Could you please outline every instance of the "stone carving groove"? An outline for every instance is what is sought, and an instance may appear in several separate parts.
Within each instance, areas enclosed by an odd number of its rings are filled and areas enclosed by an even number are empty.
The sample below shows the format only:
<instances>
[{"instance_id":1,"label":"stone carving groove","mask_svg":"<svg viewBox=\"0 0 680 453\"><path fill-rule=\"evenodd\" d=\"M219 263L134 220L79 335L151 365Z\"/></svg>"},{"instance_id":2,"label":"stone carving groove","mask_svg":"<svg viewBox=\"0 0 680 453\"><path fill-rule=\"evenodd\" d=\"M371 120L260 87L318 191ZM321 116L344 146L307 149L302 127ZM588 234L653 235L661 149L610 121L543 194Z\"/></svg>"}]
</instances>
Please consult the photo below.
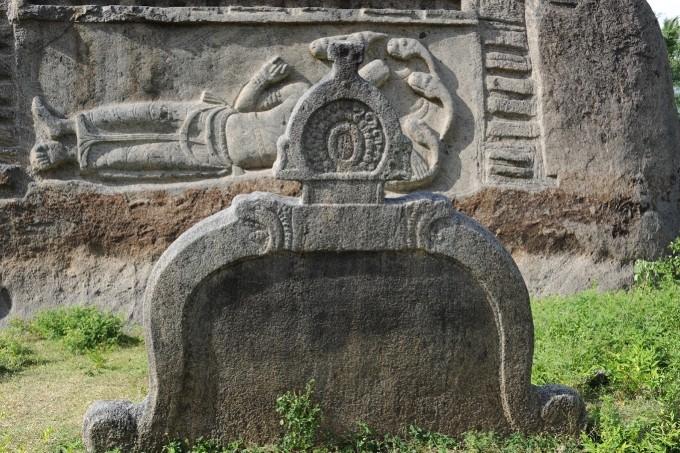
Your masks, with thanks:
<instances>
[{"instance_id":1,"label":"stone carving groove","mask_svg":"<svg viewBox=\"0 0 680 453\"><path fill-rule=\"evenodd\" d=\"M537 108L537 91L534 79L534 73L529 52L524 14L524 7L517 2L514 7L498 8L493 1L484 0L480 8L480 15L482 19L482 40L484 57L486 100L486 133L484 149L486 177L489 182L510 183L514 181L545 181L541 144L541 130Z\"/></svg>"},{"instance_id":2,"label":"stone carving groove","mask_svg":"<svg viewBox=\"0 0 680 453\"><path fill-rule=\"evenodd\" d=\"M551 4L557 7L568 8L576 8L578 5L578 1L580 0L550 0Z\"/></svg>"},{"instance_id":3,"label":"stone carving groove","mask_svg":"<svg viewBox=\"0 0 680 453\"><path fill-rule=\"evenodd\" d=\"M14 71L15 63L14 29L7 19L7 3L1 0L0 5L0 164L5 163L12 164L18 162L18 144L16 140L15 121L15 115L17 104L16 94L17 90Z\"/></svg>"}]
</instances>

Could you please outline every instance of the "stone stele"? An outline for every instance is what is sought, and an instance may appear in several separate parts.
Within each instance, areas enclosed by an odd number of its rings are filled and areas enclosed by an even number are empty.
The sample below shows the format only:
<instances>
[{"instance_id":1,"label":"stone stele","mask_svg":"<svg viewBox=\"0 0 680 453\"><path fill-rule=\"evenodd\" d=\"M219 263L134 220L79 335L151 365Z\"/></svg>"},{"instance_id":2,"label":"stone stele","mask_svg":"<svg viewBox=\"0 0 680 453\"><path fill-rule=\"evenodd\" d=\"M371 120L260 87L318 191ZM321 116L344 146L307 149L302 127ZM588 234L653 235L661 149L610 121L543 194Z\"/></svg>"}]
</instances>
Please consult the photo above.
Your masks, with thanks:
<instances>
[{"instance_id":1,"label":"stone stele","mask_svg":"<svg viewBox=\"0 0 680 453\"><path fill-rule=\"evenodd\" d=\"M301 195L299 183L272 178L278 142L300 97L329 71L328 45L343 39L366 45L366 58L358 72L390 101L412 153L409 177L386 182L388 197L424 190L437 192L498 236L520 267L532 295L565 294L592 287L619 288L631 282L634 260L656 258L680 230L680 131L665 48L656 18L643 0L0 0L0 292L3 296L0 327L12 317L28 317L41 309L64 305L93 305L115 311L134 321L142 321L142 295L154 263L168 246L196 223L225 208L240 194L264 191L287 196ZM321 182L307 186L318 196L325 190ZM310 136L308 146L324 137ZM364 162L367 171L377 162Z\"/></svg>"},{"instance_id":2,"label":"stone stele","mask_svg":"<svg viewBox=\"0 0 680 453\"><path fill-rule=\"evenodd\" d=\"M144 301L147 341L150 363L150 392L144 403L97 402L85 416L84 439L89 452L103 452L119 446L124 451L158 451L167 440L206 438L272 442L281 432L274 406L277 395L315 379L326 431L341 436L362 420L380 432L395 432L410 424L452 435L471 430L577 433L583 424L584 406L578 393L561 386L533 387L530 382L533 348L533 329L527 289L515 263L495 237L474 221L454 210L448 198L428 193L384 200L384 184L412 178L412 146L400 129L397 113L378 88L358 75L366 44L352 39L328 43L327 58L334 62L332 70L300 98L280 141L274 171L279 178L302 180L302 197L294 198L260 192L235 198L231 206L187 230L162 256L151 273Z\"/></svg>"}]
</instances>

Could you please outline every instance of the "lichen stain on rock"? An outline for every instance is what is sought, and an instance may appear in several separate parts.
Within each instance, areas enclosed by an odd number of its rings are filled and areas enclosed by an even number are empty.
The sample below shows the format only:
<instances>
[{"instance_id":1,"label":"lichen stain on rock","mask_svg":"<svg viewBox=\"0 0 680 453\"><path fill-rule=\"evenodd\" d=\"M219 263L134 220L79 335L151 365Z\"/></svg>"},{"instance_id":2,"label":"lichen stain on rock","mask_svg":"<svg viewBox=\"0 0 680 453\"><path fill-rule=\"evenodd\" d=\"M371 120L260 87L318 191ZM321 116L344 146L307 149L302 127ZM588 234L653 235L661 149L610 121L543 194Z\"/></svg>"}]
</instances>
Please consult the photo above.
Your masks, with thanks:
<instances>
[{"instance_id":1,"label":"lichen stain on rock","mask_svg":"<svg viewBox=\"0 0 680 453\"><path fill-rule=\"evenodd\" d=\"M453 200L455 208L474 218L499 237L502 243L513 253L520 251L542 255L561 253L579 254L588 252L587 247L578 239L578 225L595 225L604 226L613 239L628 236L631 228L640 218L642 211L640 204L631 198L615 197L608 199L571 194L558 189L553 189L536 192L495 188L487 188L469 197Z\"/></svg>"},{"instance_id":2,"label":"lichen stain on rock","mask_svg":"<svg viewBox=\"0 0 680 453\"><path fill-rule=\"evenodd\" d=\"M111 194L88 191L73 191L72 187L54 188L38 188L32 191L23 199L7 203L0 211L0 248L3 258L32 258L47 254L64 257L77 248L87 247L93 254L111 256L150 256L155 259L181 234L197 222L229 206L235 195L257 191L275 192L284 195L297 195L299 188L298 184L266 179L233 182L223 188L191 189L175 194L162 191Z\"/></svg>"}]
</instances>

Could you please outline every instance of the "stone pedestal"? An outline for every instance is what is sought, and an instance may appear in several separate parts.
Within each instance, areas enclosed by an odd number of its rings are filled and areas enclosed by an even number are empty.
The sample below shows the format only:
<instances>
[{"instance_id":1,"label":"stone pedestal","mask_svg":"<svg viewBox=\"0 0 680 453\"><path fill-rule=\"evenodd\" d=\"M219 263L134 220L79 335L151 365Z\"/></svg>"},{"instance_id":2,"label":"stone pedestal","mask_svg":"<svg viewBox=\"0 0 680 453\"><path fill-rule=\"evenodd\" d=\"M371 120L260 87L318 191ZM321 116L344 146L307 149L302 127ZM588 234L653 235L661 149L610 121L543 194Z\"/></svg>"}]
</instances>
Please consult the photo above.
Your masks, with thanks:
<instances>
[{"instance_id":1,"label":"stone pedestal","mask_svg":"<svg viewBox=\"0 0 680 453\"><path fill-rule=\"evenodd\" d=\"M315 378L326 427L332 433L342 435L362 420L380 432L395 432L410 424L453 436L471 430L577 433L585 415L583 402L573 390L557 386L535 388L530 382L533 347L533 327L526 285L511 257L489 231L453 209L448 198L427 194L384 200L384 184L409 179L411 175L411 147L403 135L395 112L379 90L356 73L364 54L364 43L350 40L331 43L327 49L334 69L300 98L279 146L275 172L281 178L303 181L301 199L262 193L236 197L231 207L197 224L173 243L156 264L149 281L144 301L151 384L148 398L140 406L122 402L96 403L85 418L85 441L90 452L118 447L133 451L157 451L167 440L207 438L270 442L280 434L274 407L276 397Z\"/></svg>"}]
</instances>

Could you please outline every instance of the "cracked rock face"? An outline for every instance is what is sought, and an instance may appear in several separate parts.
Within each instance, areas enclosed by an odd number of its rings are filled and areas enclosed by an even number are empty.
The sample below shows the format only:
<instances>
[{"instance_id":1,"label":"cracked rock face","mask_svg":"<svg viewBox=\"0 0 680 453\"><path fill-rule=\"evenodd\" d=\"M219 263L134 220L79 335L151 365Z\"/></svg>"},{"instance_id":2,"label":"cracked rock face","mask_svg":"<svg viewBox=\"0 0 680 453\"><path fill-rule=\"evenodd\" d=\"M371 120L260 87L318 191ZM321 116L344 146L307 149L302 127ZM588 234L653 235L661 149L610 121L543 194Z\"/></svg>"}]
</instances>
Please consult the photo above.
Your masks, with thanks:
<instances>
[{"instance_id":1,"label":"cracked rock face","mask_svg":"<svg viewBox=\"0 0 680 453\"><path fill-rule=\"evenodd\" d=\"M387 183L387 190L401 194L429 189L449 197L455 206L493 231L513 254L533 294L569 293L590 287L619 288L630 282L635 259L657 257L680 229L680 138L664 44L654 15L645 0L418 0L410 1L334 0L311 3L303 0L145 1L98 2L0 0L0 249L0 282L12 296L11 313L24 317L54 304L94 304L115 309L139 321L139 298L153 263L171 242L197 222L228 206L234 196L259 190L298 196L299 185L272 180L278 143L301 96L328 72L330 44L347 41L364 45L367 52L357 71L391 103L411 153L409 177ZM378 168L372 158L386 138L369 115L359 126L327 136L318 131L305 135L313 143L335 142L338 148L370 136L364 150L341 163L339 168ZM326 129L345 119L326 111L318 121Z\"/></svg>"}]
</instances>

